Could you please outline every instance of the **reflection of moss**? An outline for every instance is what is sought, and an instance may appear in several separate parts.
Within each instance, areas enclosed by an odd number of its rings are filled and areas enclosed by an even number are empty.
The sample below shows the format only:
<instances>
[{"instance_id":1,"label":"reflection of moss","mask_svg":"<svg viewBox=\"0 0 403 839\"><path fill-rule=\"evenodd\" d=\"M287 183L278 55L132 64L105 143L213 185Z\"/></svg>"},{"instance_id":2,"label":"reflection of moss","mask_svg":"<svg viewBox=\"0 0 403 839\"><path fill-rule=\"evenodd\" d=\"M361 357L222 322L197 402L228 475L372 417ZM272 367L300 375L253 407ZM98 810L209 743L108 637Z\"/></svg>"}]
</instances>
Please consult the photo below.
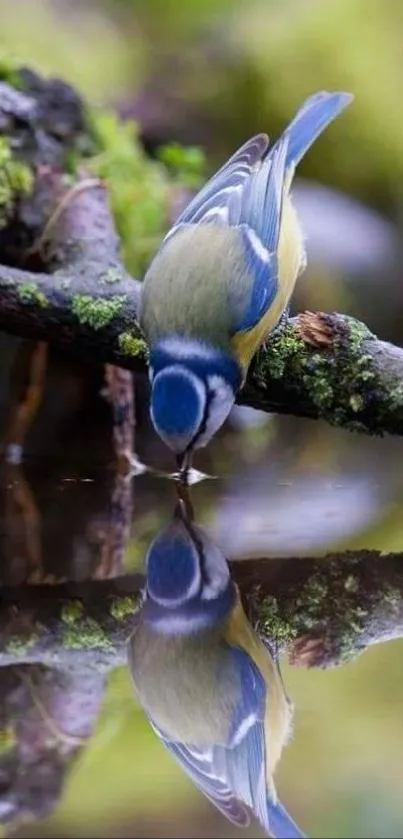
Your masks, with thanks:
<instances>
[{"instance_id":1,"label":"reflection of moss","mask_svg":"<svg viewBox=\"0 0 403 839\"><path fill-rule=\"evenodd\" d=\"M118 342L121 349L128 356L147 359L148 357L148 348L146 342L142 339L136 337L129 332L124 332L119 337Z\"/></svg>"},{"instance_id":2,"label":"reflection of moss","mask_svg":"<svg viewBox=\"0 0 403 839\"><path fill-rule=\"evenodd\" d=\"M390 609L393 614L400 614L402 603L402 596L401 592L398 588L394 587L390 584L384 585L383 598L384 601Z\"/></svg>"},{"instance_id":3,"label":"reflection of moss","mask_svg":"<svg viewBox=\"0 0 403 839\"><path fill-rule=\"evenodd\" d=\"M65 623L71 625L75 624L83 615L84 609L83 603L78 600L72 600L64 605L61 611L61 620Z\"/></svg>"},{"instance_id":4,"label":"reflection of moss","mask_svg":"<svg viewBox=\"0 0 403 839\"><path fill-rule=\"evenodd\" d=\"M34 304L40 308L47 308L49 305L47 298L35 283L25 283L17 287L17 292L19 297L22 302Z\"/></svg>"},{"instance_id":5,"label":"reflection of moss","mask_svg":"<svg viewBox=\"0 0 403 839\"><path fill-rule=\"evenodd\" d=\"M78 600L72 600L64 605L61 612L61 620L66 626L63 635L63 643L66 648L71 649L111 649L112 645L103 629L94 618L84 617L84 607L82 602Z\"/></svg>"},{"instance_id":6,"label":"reflection of moss","mask_svg":"<svg viewBox=\"0 0 403 839\"><path fill-rule=\"evenodd\" d=\"M11 636L7 642L5 649L8 654L18 656L23 656L38 643L38 634L34 632L29 635L20 637L18 636Z\"/></svg>"},{"instance_id":7,"label":"reflection of moss","mask_svg":"<svg viewBox=\"0 0 403 839\"><path fill-rule=\"evenodd\" d=\"M126 299L125 295L116 296L108 299L96 299L88 295L75 295L73 299L72 308L73 312L79 320L81 324L88 325L95 330L103 328L118 314Z\"/></svg>"},{"instance_id":8,"label":"reflection of moss","mask_svg":"<svg viewBox=\"0 0 403 839\"><path fill-rule=\"evenodd\" d=\"M8 725L3 728L0 728L0 757L5 755L14 749L17 743L17 740L14 728L10 725Z\"/></svg>"},{"instance_id":9,"label":"reflection of moss","mask_svg":"<svg viewBox=\"0 0 403 839\"><path fill-rule=\"evenodd\" d=\"M108 284L114 284L119 282L123 280L122 272L119 268L113 267L102 273L99 280Z\"/></svg>"},{"instance_id":10,"label":"reflection of moss","mask_svg":"<svg viewBox=\"0 0 403 839\"><path fill-rule=\"evenodd\" d=\"M258 629L261 634L277 642L281 645L289 643L297 634L297 630L287 619L283 612L280 612L278 602L274 596L266 595L260 603L258 612L259 616L259 622ZM259 596L259 588L257 588L251 596L252 601L257 596Z\"/></svg>"},{"instance_id":11,"label":"reflection of moss","mask_svg":"<svg viewBox=\"0 0 403 839\"><path fill-rule=\"evenodd\" d=\"M353 593L357 592L359 585L358 579L352 574L349 574L344 583L344 587L346 591Z\"/></svg>"},{"instance_id":12,"label":"reflection of moss","mask_svg":"<svg viewBox=\"0 0 403 839\"><path fill-rule=\"evenodd\" d=\"M76 619L66 627L63 637L63 643L65 648L78 650L87 649L98 649L111 650L113 646L107 636L103 628L93 618Z\"/></svg>"},{"instance_id":13,"label":"reflection of moss","mask_svg":"<svg viewBox=\"0 0 403 839\"><path fill-rule=\"evenodd\" d=\"M113 618L118 621L122 621L136 613L139 607L137 598L133 596L127 596L114 598L110 608L110 613Z\"/></svg>"}]
</instances>

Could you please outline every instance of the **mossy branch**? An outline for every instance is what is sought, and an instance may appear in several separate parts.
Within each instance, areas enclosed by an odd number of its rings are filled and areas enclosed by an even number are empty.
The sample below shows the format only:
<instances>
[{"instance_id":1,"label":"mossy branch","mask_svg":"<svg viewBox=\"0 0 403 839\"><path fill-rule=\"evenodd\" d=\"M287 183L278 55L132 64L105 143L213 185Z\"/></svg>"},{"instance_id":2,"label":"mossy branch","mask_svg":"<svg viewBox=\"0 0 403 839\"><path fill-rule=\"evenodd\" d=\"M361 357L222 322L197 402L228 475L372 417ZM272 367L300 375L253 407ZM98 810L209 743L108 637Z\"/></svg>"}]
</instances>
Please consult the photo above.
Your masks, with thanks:
<instances>
[{"instance_id":1,"label":"mossy branch","mask_svg":"<svg viewBox=\"0 0 403 839\"><path fill-rule=\"evenodd\" d=\"M47 263L55 270L51 274L31 272L8 266L0 266L0 329L24 337L47 341L80 357L91 355L99 361L108 361L119 366L134 366L138 363L144 365L147 350L136 323L136 314L138 299L138 285L125 271L119 258L119 244L110 212L106 188L99 182L84 177L71 191L60 216L49 232L49 239L46 244L48 255ZM52 186L55 193L60 186L57 182Z\"/></svg>"},{"instance_id":2,"label":"mossy branch","mask_svg":"<svg viewBox=\"0 0 403 839\"><path fill-rule=\"evenodd\" d=\"M148 351L136 321L140 286L127 273L122 262L114 221L118 222L126 252L129 240L139 239L142 258L153 253L169 220L173 183L139 153L135 137L123 132L121 138L115 118L99 119L98 126L102 151L97 147L84 104L73 89L58 80L45 81L26 70L20 72L22 91L0 81L1 132L0 143L0 264L0 292L0 329L17 335L47 341L70 352L131 369L146 369ZM305 313L291 320L283 331L272 337L255 361L238 401L266 411L322 419L348 429L374 434L403 434L403 349L379 340L360 322L341 314ZM117 206L117 181L126 202ZM94 172L108 179L109 191L94 176ZM148 243L144 251L144 232L148 230ZM142 183L136 194L136 178ZM87 171L80 171L84 160Z\"/></svg>"},{"instance_id":3,"label":"mossy branch","mask_svg":"<svg viewBox=\"0 0 403 839\"><path fill-rule=\"evenodd\" d=\"M379 339L357 320L341 314L304 313L290 320L284 331L270 340L255 361L238 401L261 410L323 420L344 428L369 434L403 434L403 349ZM84 261L77 270L66 267L52 275L38 274L31 275L17 269L0 266L0 329L19 335L48 341L79 356L93 354L94 358L131 369L146 369L147 348L136 321L138 286L116 264L116 257L110 252L109 260L97 266L91 262L92 273L86 270ZM106 199L104 190L100 187L92 190L92 197L80 195L74 203L86 203L91 212L105 211ZM331 336L324 347L306 336L306 323L320 331L324 324Z\"/></svg>"},{"instance_id":4,"label":"mossy branch","mask_svg":"<svg viewBox=\"0 0 403 839\"><path fill-rule=\"evenodd\" d=\"M257 357L240 397L240 402L270 412L292 414L302 417L325 420L331 424L355 431L376 435L388 434L403 435L403 349L379 339L362 323L346 315L305 312L290 320L283 332L273 336Z\"/></svg>"},{"instance_id":5,"label":"mossy branch","mask_svg":"<svg viewBox=\"0 0 403 839\"><path fill-rule=\"evenodd\" d=\"M281 649L286 650L292 663L310 666L333 666L352 658L371 644L403 636L403 554L382 555L374 551L327 555L324 559L249 559L232 563L232 570L251 620L263 635L276 642ZM101 672L126 662L126 643L133 626L134 617L140 605L143 577L139 576L72 584L12 587L3 589L0 610L0 665L35 663L56 666L60 669L82 666Z\"/></svg>"}]
</instances>

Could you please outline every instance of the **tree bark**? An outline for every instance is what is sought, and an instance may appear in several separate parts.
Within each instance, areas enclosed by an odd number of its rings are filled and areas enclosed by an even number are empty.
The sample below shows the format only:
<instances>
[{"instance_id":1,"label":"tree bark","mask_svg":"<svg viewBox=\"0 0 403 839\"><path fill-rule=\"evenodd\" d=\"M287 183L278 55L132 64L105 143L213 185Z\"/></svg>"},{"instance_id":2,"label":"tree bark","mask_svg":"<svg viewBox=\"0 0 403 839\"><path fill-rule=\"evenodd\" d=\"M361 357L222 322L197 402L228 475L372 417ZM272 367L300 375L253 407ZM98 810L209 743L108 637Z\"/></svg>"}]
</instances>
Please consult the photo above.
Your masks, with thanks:
<instances>
[{"instance_id":1,"label":"tree bark","mask_svg":"<svg viewBox=\"0 0 403 839\"><path fill-rule=\"evenodd\" d=\"M231 568L252 623L258 627L259 632L287 653L294 664L325 667L337 665L358 654L371 644L403 636L403 554L382 555L374 550L328 555L322 558L250 559L233 562ZM48 665L66 668L81 666L100 672L123 664L126 659L126 643L132 629L134 617L140 605L144 579L139 575L74 584L24 586L3 588L0 609L0 666L22 663Z\"/></svg>"},{"instance_id":2,"label":"tree bark","mask_svg":"<svg viewBox=\"0 0 403 839\"><path fill-rule=\"evenodd\" d=\"M127 369L146 370L148 350L136 320L140 285L128 275L120 259L119 244L110 210L105 186L82 173L72 188L64 185L70 150L91 146L91 135L85 121L85 108L76 93L62 82L46 82L25 70L25 92L17 91L5 83L0 83L0 129L18 153L18 160L34 168L35 186L30 196L16 200L12 215L0 234L0 298L0 329L13 334L51 343L78 356L89 356ZM238 401L266 411L322 419L348 429L371 434L403 434L403 349L378 339L361 323L342 314L304 313L291 320L286 328L271 338L255 360Z\"/></svg>"}]
</instances>

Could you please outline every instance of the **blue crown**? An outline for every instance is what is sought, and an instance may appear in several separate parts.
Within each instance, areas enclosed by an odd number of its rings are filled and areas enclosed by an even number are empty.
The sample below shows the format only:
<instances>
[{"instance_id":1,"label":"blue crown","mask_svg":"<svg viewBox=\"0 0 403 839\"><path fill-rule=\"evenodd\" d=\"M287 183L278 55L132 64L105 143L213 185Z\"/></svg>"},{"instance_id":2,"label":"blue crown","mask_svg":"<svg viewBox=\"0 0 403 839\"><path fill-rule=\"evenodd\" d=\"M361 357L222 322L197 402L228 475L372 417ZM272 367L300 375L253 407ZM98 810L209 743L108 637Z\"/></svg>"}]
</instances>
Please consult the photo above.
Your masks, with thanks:
<instances>
[{"instance_id":1,"label":"blue crown","mask_svg":"<svg viewBox=\"0 0 403 839\"><path fill-rule=\"evenodd\" d=\"M173 450L179 453L187 449L202 423L207 401L207 394L205 384L198 377L181 365L176 364L161 370L153 379L151 402L151 415L153 423L157 431Z\"/></svg>"}]
</instances>

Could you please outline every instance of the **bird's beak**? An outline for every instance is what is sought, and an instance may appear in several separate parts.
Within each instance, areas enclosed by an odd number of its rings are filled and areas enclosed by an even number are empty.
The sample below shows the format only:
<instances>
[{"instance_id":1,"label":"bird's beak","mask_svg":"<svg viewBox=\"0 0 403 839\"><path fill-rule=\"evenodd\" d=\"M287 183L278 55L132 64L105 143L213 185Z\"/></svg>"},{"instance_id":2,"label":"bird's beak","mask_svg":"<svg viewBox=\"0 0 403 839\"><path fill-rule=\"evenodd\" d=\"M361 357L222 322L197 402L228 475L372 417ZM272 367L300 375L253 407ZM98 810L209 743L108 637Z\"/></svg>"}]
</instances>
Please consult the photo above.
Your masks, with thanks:
<instances>
[{"instance_id":1,"label":"bird's beak","mask_svg":"<svg viewBox=\"0 0 403 839\"><path fill-rule=\"evenodd\" d=\"M187 451L183 453L176 456L176 461L181 483L187 484L188 473L191 466L192 460L192 456L191 452Z\"/></svg>"}]
</instances>

